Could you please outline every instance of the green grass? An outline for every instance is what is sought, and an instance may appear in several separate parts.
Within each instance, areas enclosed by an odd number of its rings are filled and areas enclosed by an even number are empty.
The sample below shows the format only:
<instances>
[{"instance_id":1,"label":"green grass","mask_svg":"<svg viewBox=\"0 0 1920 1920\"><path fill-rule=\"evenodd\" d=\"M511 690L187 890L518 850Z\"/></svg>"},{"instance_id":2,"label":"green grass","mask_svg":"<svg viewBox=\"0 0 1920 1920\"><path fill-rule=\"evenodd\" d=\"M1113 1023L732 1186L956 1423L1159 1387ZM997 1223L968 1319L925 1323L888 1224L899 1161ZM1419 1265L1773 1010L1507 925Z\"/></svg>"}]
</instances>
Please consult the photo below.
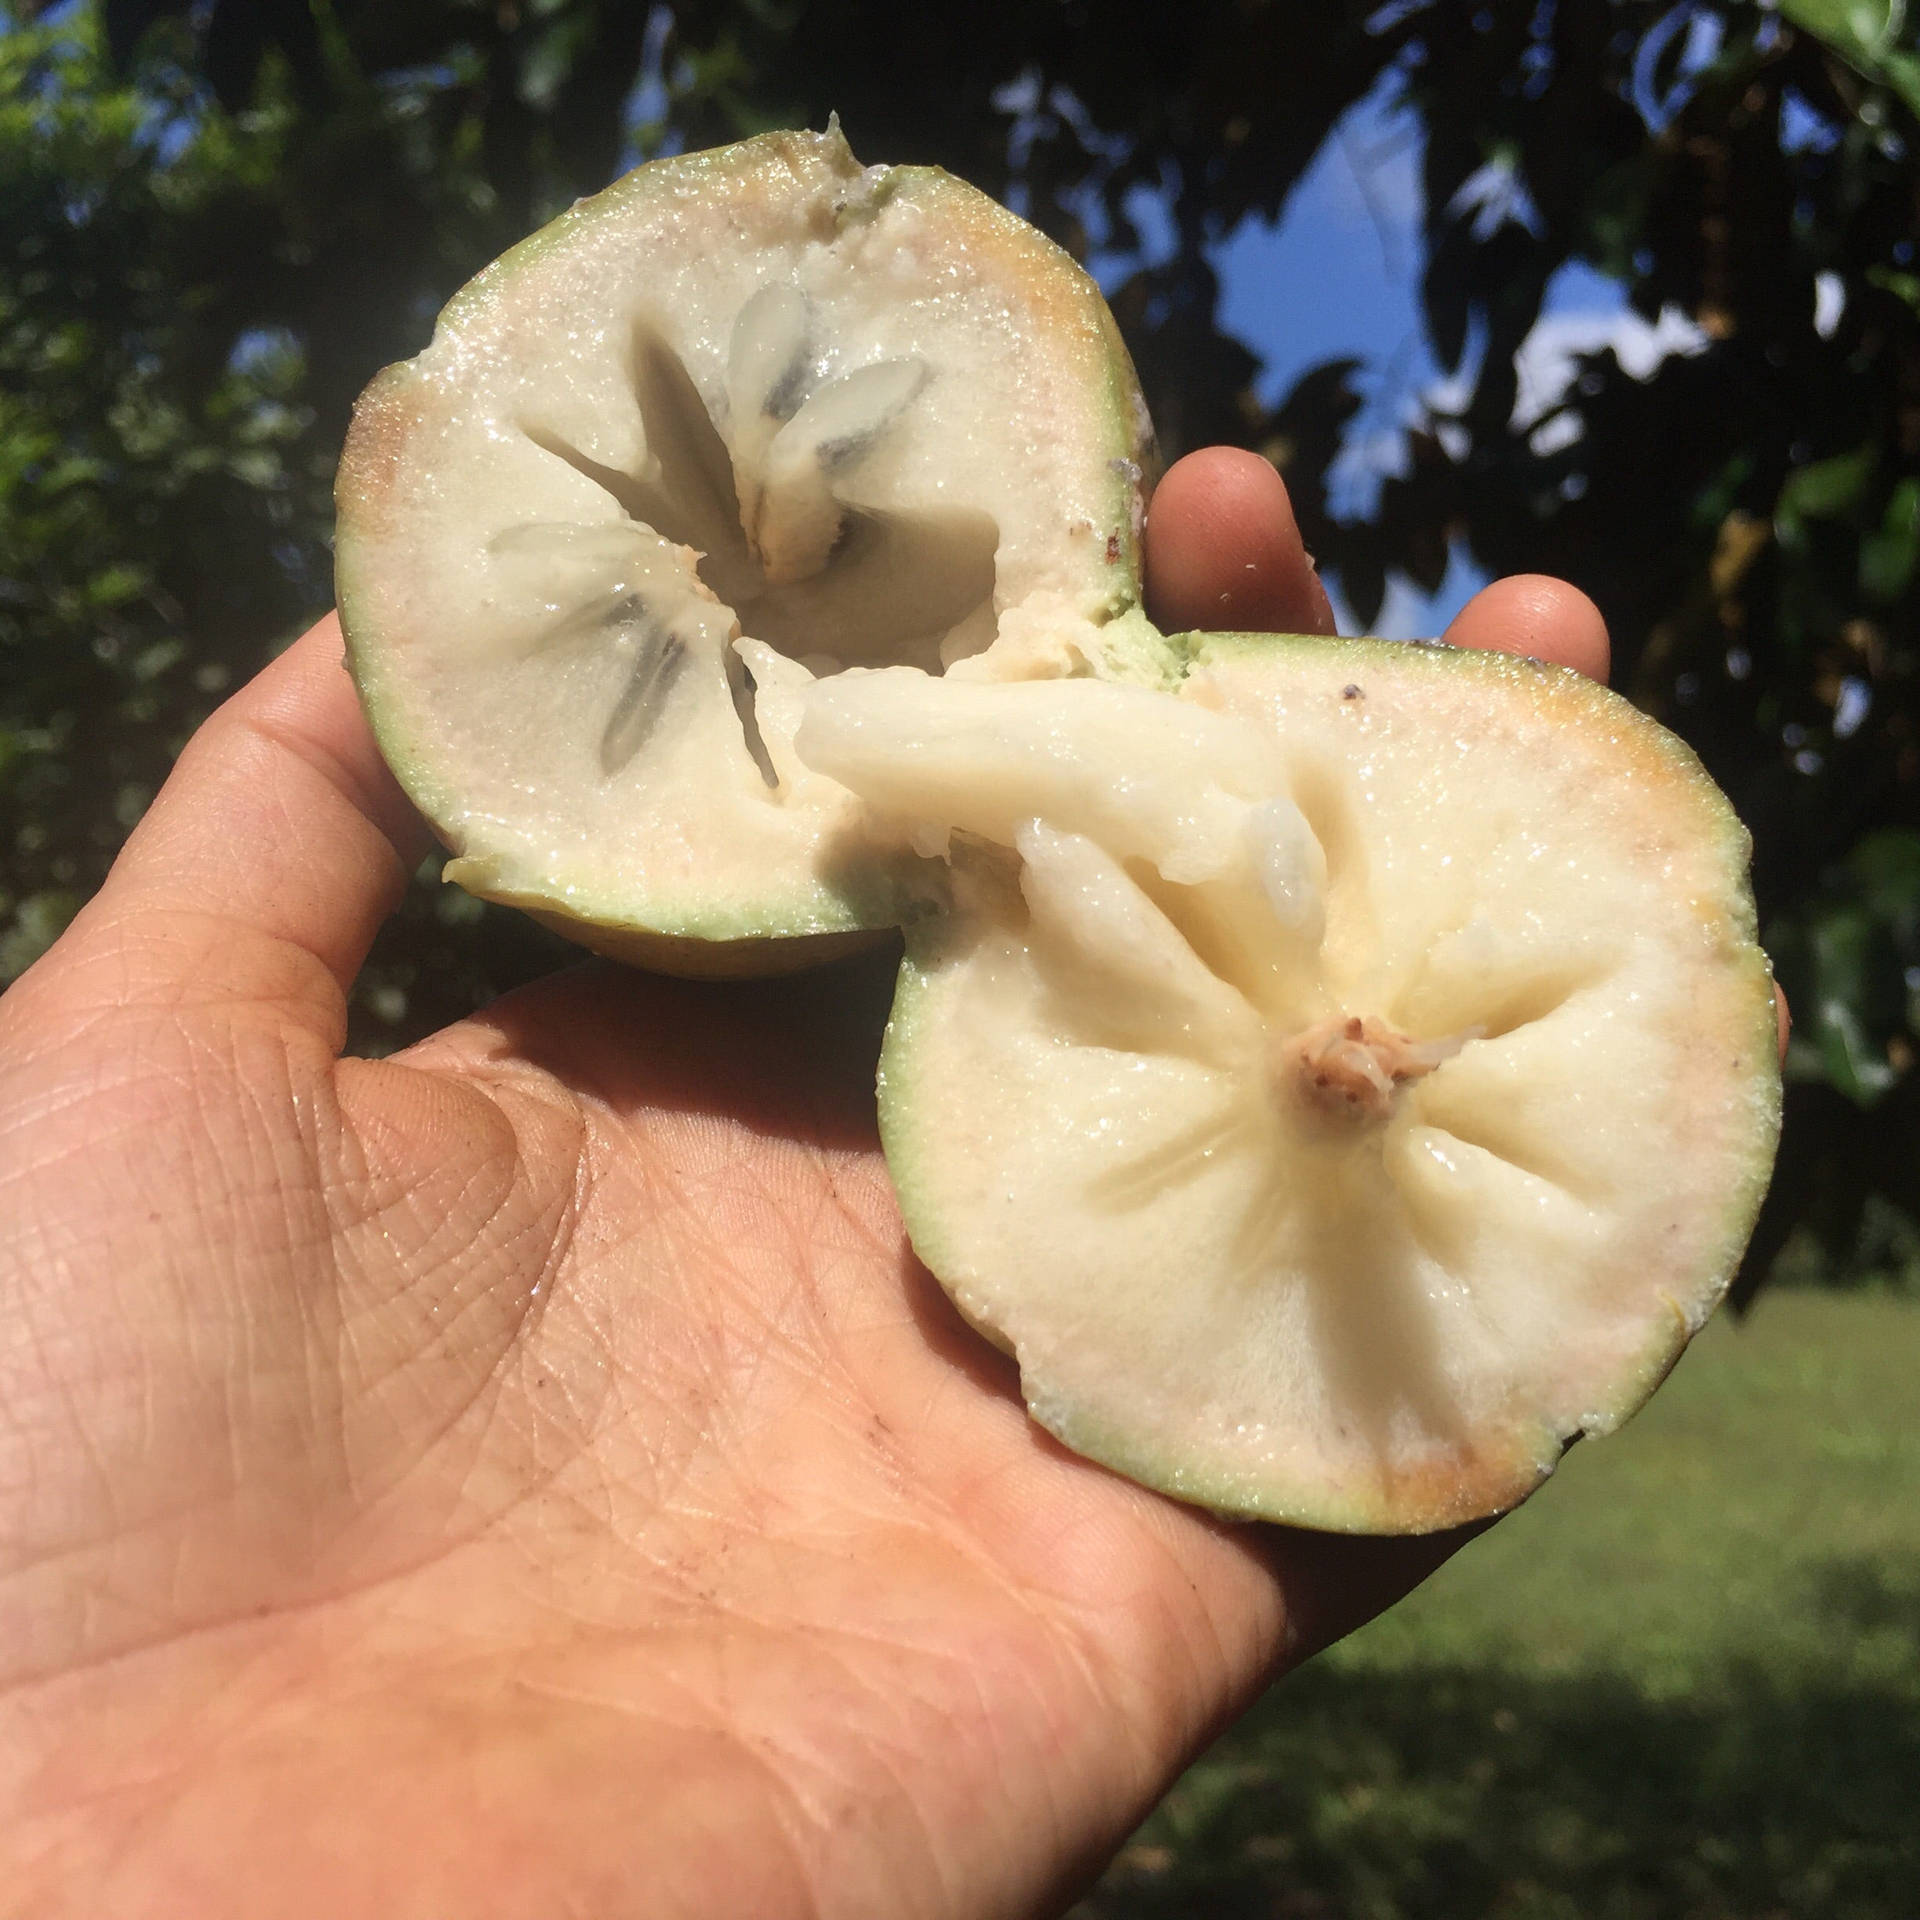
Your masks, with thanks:
<instances>
[{"instance_id":1,"label":"green grass","mask_svg":"<svg viewBox=\"0 0 1920 1920\"><path fill-rule=\"evenodd\" d=\"M1538 1498L1463 1552L1410 1601L1279 1687L1181 1781L1074 1920L1668 1920L1910 1920L1920 1916L1920 1304L1883 1295L1781 1291L1764 1297L1747 1323L1710 1326L1648 1410L1616 1438L1577 1449Z\"/></svg>"}]
</instances>

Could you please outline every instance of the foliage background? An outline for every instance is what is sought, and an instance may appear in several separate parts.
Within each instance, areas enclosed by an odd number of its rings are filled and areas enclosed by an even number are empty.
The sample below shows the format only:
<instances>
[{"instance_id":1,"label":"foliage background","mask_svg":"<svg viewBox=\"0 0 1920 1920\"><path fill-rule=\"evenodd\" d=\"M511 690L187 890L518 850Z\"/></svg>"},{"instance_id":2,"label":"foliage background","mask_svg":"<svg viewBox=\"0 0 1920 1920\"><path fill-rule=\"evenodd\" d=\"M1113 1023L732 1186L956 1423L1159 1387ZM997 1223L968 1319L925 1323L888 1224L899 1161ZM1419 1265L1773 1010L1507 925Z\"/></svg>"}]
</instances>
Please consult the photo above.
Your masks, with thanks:
<instances>
[{"instance_id":1,"label":"foliage background","mask_svg":"<svg viewBox=\"0 0 1920 1920\"><path fill-rule=\"evenodd\" d=\"M194 723L329 601L330 474L353 398L375 368L420 347L444 298L505 245L635 159L841 112L866 155L943 164L1014 204L1079 254L1098 253L1170 455L1218 439L1259 448L1285 471L1312 548L1364 622L1396 574L1432 591L1458 549L1489 571L1552 570L1594 595L1615 636L1617 686L1692 741L1753 830L1764 933L1798 1014L1782 1166L1741 1287L1778 1272L1920 1281L1920 687L1914 638L1920 568L1920 51L1898 0L1321 1L978 0L963 10L836 0L13 0L0 22L0 981L28 965L95 883ZM1248 219L1273 219L1344 112L1366 98L1404 103L1424 127L1422 309L1447 392L1399 424L1401 460L1364 517L1331 510L1327 474L1360 405L1355 359L1313 368L1273 407L1255 397L1256 356L1222 329L1210 249ZM381 944L354 1001L357 1047L398 1045L561 957L534 928L435 885L427 873ZM1647 320L1676 308L1705 340L1637 380L1603 349L1542 415L1525 413L1514 364L1554 273L1573 260L1615 279ZM1174 240L1151 255L1135 218L1148 194Z\"/></svg>"}]
</instances>

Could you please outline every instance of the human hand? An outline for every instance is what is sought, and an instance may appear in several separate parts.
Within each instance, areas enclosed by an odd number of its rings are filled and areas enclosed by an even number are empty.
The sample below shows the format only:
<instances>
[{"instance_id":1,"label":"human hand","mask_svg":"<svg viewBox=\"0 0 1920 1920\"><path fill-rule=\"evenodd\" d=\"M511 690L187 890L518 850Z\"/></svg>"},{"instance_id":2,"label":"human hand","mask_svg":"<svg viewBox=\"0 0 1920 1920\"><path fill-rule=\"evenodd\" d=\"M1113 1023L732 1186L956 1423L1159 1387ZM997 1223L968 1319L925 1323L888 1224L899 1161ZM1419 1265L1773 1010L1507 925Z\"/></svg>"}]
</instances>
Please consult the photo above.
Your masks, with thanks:
<instances>
[{"instance_id":1,"label":"human hand","mask_svg":"<svg viewBox=\"0 0 1920 1920\"><path fill-rule=\"evenodd\" d=\"M705 987L588 964L524 990L389 1061L342 1060L346 988L427 840L368 738L328 619L224 707L192 743L96 900L0 1005L0 1678L0 1770L16 1912L229 1915L1013 1915L1065 1901L1209 1737L1268 1680L1414 1585L1456 1540L1363 1541L1220 1523L1066 1454L1024 1416L1012 1367L963 1328L907 1248L875 1141L872 1072L891 979L887 958L793 981ZM1148 533L1151 582L1163 626L1332 627L1275 475L1254 457L1213 452L1168 474ZM1524 581L1491 588L1454 623L1456 641L1543 652L1604 673L1605 629L1572 589Z\"/></svg>"}]
</instances>

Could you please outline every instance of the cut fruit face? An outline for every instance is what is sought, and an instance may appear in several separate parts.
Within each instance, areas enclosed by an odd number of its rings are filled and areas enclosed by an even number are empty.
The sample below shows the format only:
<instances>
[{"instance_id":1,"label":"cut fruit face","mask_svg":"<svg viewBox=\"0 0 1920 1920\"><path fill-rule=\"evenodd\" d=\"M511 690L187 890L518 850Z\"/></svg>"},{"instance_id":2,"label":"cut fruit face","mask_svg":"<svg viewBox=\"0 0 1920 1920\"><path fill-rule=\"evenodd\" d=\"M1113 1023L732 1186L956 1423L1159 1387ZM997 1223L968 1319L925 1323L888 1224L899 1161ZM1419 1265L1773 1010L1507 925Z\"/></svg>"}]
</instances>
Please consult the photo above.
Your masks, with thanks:
<instances>
[{"instance_id":1,"label":"cut fruit face","mask_svg":"<svg viewBox=\"0 0 1920 1920\"><path fill-rule=\"evenodd\" d=\"M778 135L642 167L505 256L455 299L424 354L378 379L358 408L339 477L338 583L352 666L387 759L456 853L448 876L638 958L705 971L781 962L768 941L839 938L910 918L940 896L939 871L873 845L852 795L795 758L790 742L807 687L847 666L899 662L979 680L1074 673L1158 683L1171 676L1168 648L1139 613L1138 546L1148 426L1130 365L1097 289L1061 250L973 189L933 169L860 168L838 132Z\"/></svg>"},{"instance_id":2,"label":"cut fruit face","mask_svg":"<svg viewBox=\"0 0 1920 1920\"><path fill-rule=\"evenodd\" d=\"M1754 939L1744 833L1687 749L1598 687L1531 661L1357 642L1157 634L1138 608L1146 418L1126 355L1095 286L1051 243L971 189L931 169L861 169L834 128L644 166L495 263L449 306L427 351L378 379L358 407L339 477L338 577L350 662L386 758L455 852L447 876L641 964L701 974L780 970L906 924L907 952L881 1071L881 1132L914 1245L971 1321L1017 1355L1033 1414L1071 1447L1170 1494L1233 1513L1380 1533L1432 1530L1515 1504L1575 1437L1612 1428L1646 1397L1726 1287L1763 1192L1780 1110L1770 978Z\"/></svg>"},{"instance_id":3,"label":"cut fruit face","mask_svg":"<svg viewBox=\"0 0 1920 1920\"><path fill-rule=\"evenodd\" d=\"M911 932L881 1076L882 1134L914 1246L969 1319L1016 1355L1033 1415L1071 1447L1163 1491L1225 1511L1347 1531L1424 1532L1511 1507L1547 1475L1570 1439L1612 1429L1644 1400L1725 1290L1764 1190L1780 1113L1771 978L1754 936L1744 832L1690 752L1603 688L1528 660L1368 642L1195 635L1179 699L1090 682L995 688L940 683L907 671L849 675L811 690L796 747L803 761L864 797L910 844L951 846L954 910Z\"/></svg>"}]
</instances>

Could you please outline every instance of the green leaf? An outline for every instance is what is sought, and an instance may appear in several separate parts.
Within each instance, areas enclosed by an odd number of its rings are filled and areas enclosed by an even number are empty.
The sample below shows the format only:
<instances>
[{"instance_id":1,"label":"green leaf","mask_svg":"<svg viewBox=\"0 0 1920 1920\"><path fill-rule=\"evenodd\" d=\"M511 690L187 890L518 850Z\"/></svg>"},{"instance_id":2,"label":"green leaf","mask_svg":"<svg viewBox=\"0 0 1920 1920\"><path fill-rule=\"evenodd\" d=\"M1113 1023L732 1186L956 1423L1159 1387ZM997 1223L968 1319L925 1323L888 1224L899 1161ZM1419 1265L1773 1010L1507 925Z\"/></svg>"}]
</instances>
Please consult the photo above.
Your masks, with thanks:
<instances>
[{"instance_id":1,"label":"green leaf","mask_svg":"<svg viewBox=\"0 0 1920 1920\"><path fill-rule=\"evenodd\" d=\"M1778 499L1777 518L1797 524L1801 520L1838 518L1850 512L1860 503L1871 480L1878 452L1870 443L1854 451L1799 467L1785 480Z\"/></svg>"},{"instance_id":2,"label":"green leaf","mask_svg":"<svg viewBox=\"0 0 1920 1920\"><path fill-rule=\"evenodd\" d=\"M151 582L145 568L122 562L114 562L98 571L86 582L85 591L88 599L96 607L113 607L123 605L145 592Z\"/></svg>"},{"instance_id":3,"label":"green leaf","mask_svg":"<svg viewBox=\"0 0 1920 1920\"><path fill-rule=\"evenodd\" d=\"M1890 930L1897 945L1906 950L1920 946L1920 830L1888 829L1868 835L1851 851L1846 864L1868 912Z\"/></svg>"},{"instance_id":4,"label":"green leaf","mask_svg":"<svg viewBox=\"0 0 1920 1920\"><path fill-rule=\"evenodd\" d=\"M1902 41L1906 24L1906 0L1780 0L1780 12L1789 20L1824 43L1865 77L1894 89L1916 115L1920 115L1920 55Z\"/></svg>"},{"instance_id":5,"label":"green leaf","mask_svg":"<svg viewBox=\"0 0 1920 1920\"><path fill-rule=\"evenodd\" d=\"M1753 462L1750 453L1742 451L1727 459L1695 498L1691 511L1692 524L1703 529L1719 529L1734 509L1752 472Z\"/></svg>"},{"instance_id":6,"label":"green leaf","mask_svg":"<svg viewBox=\"0 0 1920 1920\"><path fill-rule=\"evenodd\" d=\"M137 684L149 684L167 672L183 658L186 652L185 643L177 638L168 638L154 643L142 649L131 662L132 675Z\"/></svg>"},{"instance_id":7,"label":"green leaf","mask_svg":"<svg viewBox=\"0 0 1920 1920\"><path fill-rule=\"evenodd\" d=\"M1920 313L1920 275L1888 268L1876 263L1867 268L1865 277L1870 284L1890 293Z\"/></svg>"},{"instance_id":8,"label":"green leaf","mask_svg":"<svg viewBox=\"0 0 1920 1920\"><path fill-rule=\"evenodd\" d=\"M1874 985L1876 925L1872 916L1860 907L1845 907L1823 914L1811 928L1811 950L1816 994L1812 1017L1814 1038L1829 1080L1838 1090L1863 1107L1874 1103L1891 1088L1898 1077L1883 1048L1872 1038L1862 1012Z\"/></svg>"},{"instance_id":9,"label":"green leaf","mask_svg":"<svg viewBox=\"0 0 1920 1920\"><path fill-rule=\"evenodd\" d=\"M67 889L47 889L29 895L17 905L10 924L0 929L0 984L9 983L20 975L50 948L82 905L79 895Z\"/></svg>"},{"instance_id":10,"label":"green leaf","mask_svg":"<svg viewBox=\"0 0 1920 1920\"><path fill-rule=\"evenodd\" d=\"M1798 467L1788 475L1777 498L1774 519L1775 534L1785 548L1796 550L1805 546L1809 521L1841 519L1854 515L1863 504L1877 465L1877 449L1870 443L1850 452Z\"/></svg>"},{"instance_id":11,"label":"green leaf","mask_svg":"<svg viewBox=\"0 0 1920 1920\"><path fill-rule=\"evenodd\" d=\"M1920 478L1909 476L1897 485L1891 495L1880 527L1862 539L1859 561L1859 579L1863 594L1882 603L1894 602L1904 594L1914 574L1916 559L1920 557Z\"/></svg>"}]
</instances>

